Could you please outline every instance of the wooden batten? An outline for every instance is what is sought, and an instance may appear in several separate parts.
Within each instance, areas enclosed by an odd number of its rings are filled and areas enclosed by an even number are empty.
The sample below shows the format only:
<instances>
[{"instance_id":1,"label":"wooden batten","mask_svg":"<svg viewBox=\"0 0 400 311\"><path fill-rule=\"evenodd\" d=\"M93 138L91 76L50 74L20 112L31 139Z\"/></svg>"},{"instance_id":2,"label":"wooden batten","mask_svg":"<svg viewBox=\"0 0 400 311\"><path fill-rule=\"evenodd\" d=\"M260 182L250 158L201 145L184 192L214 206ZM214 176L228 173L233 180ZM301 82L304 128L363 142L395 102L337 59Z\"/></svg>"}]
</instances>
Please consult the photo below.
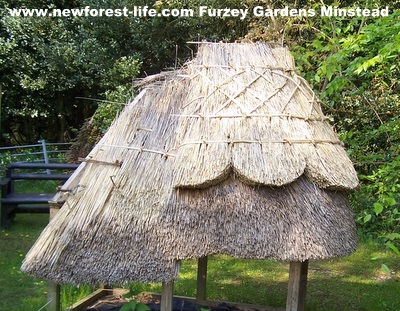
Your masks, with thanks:
<instances>
[{"instance_id":1,"label":"wooden batten","mask_svg":"<svg viewBox=\"0 0 400 311\"><path fill-rule=\"evenodd\" d=\"M55 216L61 208L63 204L63 203L54 202L50 201L49 204L50 220L49 218L50 222Z\"/></svg>"}]
</instances>

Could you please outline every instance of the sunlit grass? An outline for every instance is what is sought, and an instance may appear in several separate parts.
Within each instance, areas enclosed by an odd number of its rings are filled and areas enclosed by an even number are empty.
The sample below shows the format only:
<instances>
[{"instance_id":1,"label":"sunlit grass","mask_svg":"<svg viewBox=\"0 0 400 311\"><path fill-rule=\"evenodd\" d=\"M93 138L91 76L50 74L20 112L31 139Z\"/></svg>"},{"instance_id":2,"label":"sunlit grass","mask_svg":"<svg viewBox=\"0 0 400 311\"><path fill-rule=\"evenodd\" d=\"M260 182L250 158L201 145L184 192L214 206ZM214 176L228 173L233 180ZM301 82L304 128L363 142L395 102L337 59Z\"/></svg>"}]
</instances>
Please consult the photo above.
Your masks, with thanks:
<instances>
[{"instance_id":1,"label":"sunlit grass","mask_svg":"<svg viewBox=\"0 0 400 311\"><path fill-rule=\"evenodd\" d=\"M25 310L23 311L37 310L46 303L46 289L45 282L24 274L20 270L20 266L25 255L32 245L33 242L37 237L48 221L48 215L36 214L37 215L27 214L19 214L8 230L2 230L0 234L0 302L0 310Z\"/></svg>"},{"instance_id":2,"label":"sunlit grass","mask_svg":"<svg viewBox=\"0 0 400 311\"><path fill-rule=\"evenodd\" d=\"M357 251L348 257L332 259L318 262L310 262L307 298L307 310L340 311L353 310L374 311L379 310L400 311L399 278L400 260L394 253L377 246L373 241L361 242ZM278 307L285 307L288 276L288 263L262 260L253 260L235 259L223 254L209 257L207 280L207 299L222 300ZM22 260L48 221L48 214L18 214L9 228L0 232L0 310L9 311L17 310L36 311L46 304L46 282L24 274L19 270ZM197 260L182 261L179 278L175 283L175 295L194 297L196 293ZM62 286L62 307L67 308L93 290L90 286L84 286L77 288L70 286ZM161 293L161 284L142 284L136 283L129 286L134 293L145 291ZM385 263L391 270L390 274L385 273L380 267Z\"/></svg>"}]
</instances>

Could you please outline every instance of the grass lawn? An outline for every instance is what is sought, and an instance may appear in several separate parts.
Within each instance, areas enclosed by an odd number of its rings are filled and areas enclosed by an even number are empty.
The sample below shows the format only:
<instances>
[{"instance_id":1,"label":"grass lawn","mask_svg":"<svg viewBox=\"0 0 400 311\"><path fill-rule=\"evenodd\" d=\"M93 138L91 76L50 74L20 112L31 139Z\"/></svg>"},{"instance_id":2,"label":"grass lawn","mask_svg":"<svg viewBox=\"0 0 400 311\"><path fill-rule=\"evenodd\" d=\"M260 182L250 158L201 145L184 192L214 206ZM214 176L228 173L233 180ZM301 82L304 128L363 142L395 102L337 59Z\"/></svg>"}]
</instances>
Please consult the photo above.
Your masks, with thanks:
<instances>
[{"instance_id":1,"label":"grass lawn","mask_svg":"<svg viewBox=\"0 0 400 311\"><path fill-rule=\"evenodd\" d=\"M310 263L307 297L307 310L346 311L400 311L400 258L393 253L379 248L372 242L361 242L357 251L349 257ZM280 307L285 306L288 277L288 263L260 260L240 260L222 255L209 257L208 270L207 293L208 299L224 300ZM0 236L0 311L37 311L46 304L46 282L29 276L20 272L19 268L25 255L48 221L48 215L36 214L18 214L8 230L2 230ZM175 291L176 295L194 296L196 280L196 260L182 262L179 279L175 282ZM67 307L90 290L87 286L79 289L69 286L62 286L63 307ZM161 292L161 284L133 284L129 286L134 292L147 291ZM380 268L384 262L393 272L388 275Z\"/></svg>"}]
</instances>

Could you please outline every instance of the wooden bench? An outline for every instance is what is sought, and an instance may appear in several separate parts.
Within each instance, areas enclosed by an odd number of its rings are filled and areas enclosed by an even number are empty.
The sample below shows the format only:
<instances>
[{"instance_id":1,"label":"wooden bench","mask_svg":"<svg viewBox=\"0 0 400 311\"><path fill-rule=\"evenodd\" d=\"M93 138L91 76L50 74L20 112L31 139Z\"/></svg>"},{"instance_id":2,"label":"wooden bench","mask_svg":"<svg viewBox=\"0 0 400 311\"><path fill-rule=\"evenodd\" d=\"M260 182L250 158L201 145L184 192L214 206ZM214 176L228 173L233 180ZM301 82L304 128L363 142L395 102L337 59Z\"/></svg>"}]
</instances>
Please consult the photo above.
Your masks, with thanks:
<instances>
[{"instance_id":1,"label":"wooden bench","mask_svg":"<svg viewBox=\"0 0 400 311\"><path fill-rule=\"evenodd\" d=\"M56 187L52 193L15 193L15 181L20 180L42 180L65 181L69 178L73 170L77 168L79 164L56 164L34 163L13 163L7 167L6 176L0 181L1 191L1 227L5 229L14 217L16 213L49 213L49 206L48 201L52 199L56 192Z\"/></svg>"}]
</instances>

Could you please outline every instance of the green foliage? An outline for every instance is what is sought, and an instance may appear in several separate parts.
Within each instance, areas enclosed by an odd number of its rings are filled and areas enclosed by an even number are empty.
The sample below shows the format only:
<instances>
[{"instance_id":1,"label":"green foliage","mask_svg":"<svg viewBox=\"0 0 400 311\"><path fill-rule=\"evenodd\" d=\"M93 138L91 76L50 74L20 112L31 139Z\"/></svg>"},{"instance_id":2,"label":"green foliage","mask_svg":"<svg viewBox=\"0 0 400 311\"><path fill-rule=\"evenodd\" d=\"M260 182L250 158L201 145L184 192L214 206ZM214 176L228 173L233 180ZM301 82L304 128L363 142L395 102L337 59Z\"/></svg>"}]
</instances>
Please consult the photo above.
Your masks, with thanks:
<instances>
[{"instance_id":1,"label":"green foliage","mask_svg":"<svg viewBox=\"0 0 400 311\"><path fill-rule=\"evenodd\" d=\"M52 3L37 1L10 1L0 0L0 49L0 81L4 92L2 109L3 127L5 131L0 139L8 144L17 144L36 140L40 135L51 141L62 139L64 132L74 133L96 108L95 102L81 99L87 97L104 99L106 93L115 91L120 86L124 86L139 74L146 75L180 65L193 55L196 45L187 45L187 41L210 40L232 41L246 34L248 21L236 18L188 17L156 17L152 18L118 17L51 17L32 18L12 17L7 14L7 8L72 8L90 6L94 8L120 8L147 5L158 10L169 8L177 9L186 8L197 9L201 4L216 8L227 7L240 7L244 5L242 1L234 0L225 1L215 0L156 1L152 3L142 0L135 1L121 0L111 3L95 0L59 1Z\"/></svg>"},{"instance_id":2,"label":"green foliage","mask_svg":"<svg viewBox=\"0 0 400 311\"><path fill-rule=\"evenodd\" d=\"M304 20L297 27L302 30L303 43L293 46L292 50L300 69L323 100L324 108L334 119L341 138L346 144L348 153L355 164L361 181L360 190L352 196L352 202L360 228L367 233L381 237L388 248L398 253L400 240L394 233L399 232L400 226L399 208L400 192L398 175L400 154L400 121L398 111L400 111L400 75L398 64L400 60L400 11L392 11L388 17L376 18L332 18ZM371 1L370 6L377 4Z\"/></svg>"},{"instance_id":3,"label":"green foliage","mask_svg":"<svg viewBox=\"0 0 400 311\"><path fill-rule=\"evenodd\" d=\"M151 311L151 309L145 304L140 302L134 301L136 300L132 300L127 303L126 303L121 307L120 311Z\"/></svg>"},{"instance_id":4,"label":"green foliage","mask_svg":"<svg viewBox=\"0 0 400 311\"><path fill-rule=\"evenodd\" d=\"M400 179L399 175L400 165L400 155L391 161L382 165L370 175L359 175L362 182L360 191L353 196L353 202L354 208L358 216L358 221L364 230L377 235L384 239L386 245L397 254L400 255L399 249L400 241L400 212Z\"/></svg>"},{"instance_id":5,"label":"green foliage","mask_svg":"<svg viewBox=\"0 0 400 311\"><path fill-rule=\"evenodd\" d=\"M125 104L134 98L134 92L131 80L139 74L140 62L136 59L132 57L123 57L116 60L112 70L109 73L109 79L106 81L113 81L107 85L111 88L105 92L105 100L100 102L93 116L92 124L91 125L98 128L104 134L119 113L124 107Z\"/></svg>"},{"instance_id":6,"label":"green foliage","mask_svg":"<svg viewBox=\"0 0 400 311\"><path fill-rule=\"evenodd\" d=\"M293 47L294 54L302 71L306 74L307 79L315 88L320 90L320 95L330 101L331 105L339 103L343 91L360 93L371 88L369 82L373 82L375 88L384 87L393 87L393 82L397 82L400 45L400 11L394 11L387 17L366 19L361 17L348 19L344 18L322 18L318 20L307 20L297 27L301 29L305 36L309 37L313 33L311 42Z\"/></svg>"},{"instance_id":7,"label":"green foliage","mask_svg":"<svg viewBox=\"0 0 400 311\"><path fill-rule=\"evenodd\" d=\"M113 92L117 87L131 82L133 77L138 76L140 65L139 56L130 44L130 36L124 38L125 30L135 28L131 25L124 25L129 19L122 21L104 18L96 19L80 17L60 18L51 17L31 18L13 17L6 14L6 9L12 7L63 8L95 5L89 1L83 0L69 3L63 2L51 4L41 2L31 3L24 1L13 3L0 1L0 42L0 81L4 93L2 100L3 131L1 139L9 144L20 144L37 140L41 136L51 141L62 140L65 133L71 134L94 112L95 102L81 99L87 97L104 98L106 92ZM110 22L115 26L110 28Z\"/></svg>"}]
</instances>

